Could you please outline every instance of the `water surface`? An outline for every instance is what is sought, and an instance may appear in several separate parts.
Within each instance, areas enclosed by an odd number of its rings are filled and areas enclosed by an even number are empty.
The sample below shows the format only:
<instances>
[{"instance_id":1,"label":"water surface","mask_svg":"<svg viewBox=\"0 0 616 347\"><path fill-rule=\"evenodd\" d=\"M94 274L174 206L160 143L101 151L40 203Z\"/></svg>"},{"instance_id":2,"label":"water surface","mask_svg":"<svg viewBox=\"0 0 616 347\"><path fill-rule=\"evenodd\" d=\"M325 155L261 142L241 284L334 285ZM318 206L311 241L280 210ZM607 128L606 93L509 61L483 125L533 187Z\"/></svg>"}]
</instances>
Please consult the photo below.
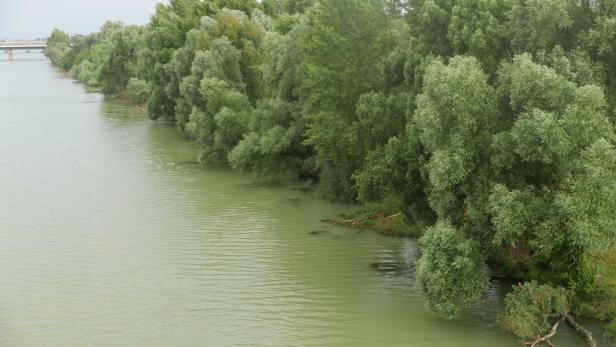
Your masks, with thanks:
<instances>
[{"instance_id":1,"label":"water surface","mask_svg":"<svg viewBox=\"0 0 616 347\"><path fill-rule=\"evenodd\" d=\"M89 92L51 67L42 55L16 54L16 62L0 61L0 346L112 346L292 345L365 346L520 346L518 340L503 335L494 321L502 293L496 284L488 296L461 320L446 321L426 313L414 287L413 263L416 258L415 242L325 225L319 220L345 211L349 207L330 204L297 190L305 183L281 179L259 179L218 167L205 167L195 164L197 147L172 127L147 120L139 110ZM565 328L554 342L562 346L584 345Z\"/></svg>"}]
</instances>

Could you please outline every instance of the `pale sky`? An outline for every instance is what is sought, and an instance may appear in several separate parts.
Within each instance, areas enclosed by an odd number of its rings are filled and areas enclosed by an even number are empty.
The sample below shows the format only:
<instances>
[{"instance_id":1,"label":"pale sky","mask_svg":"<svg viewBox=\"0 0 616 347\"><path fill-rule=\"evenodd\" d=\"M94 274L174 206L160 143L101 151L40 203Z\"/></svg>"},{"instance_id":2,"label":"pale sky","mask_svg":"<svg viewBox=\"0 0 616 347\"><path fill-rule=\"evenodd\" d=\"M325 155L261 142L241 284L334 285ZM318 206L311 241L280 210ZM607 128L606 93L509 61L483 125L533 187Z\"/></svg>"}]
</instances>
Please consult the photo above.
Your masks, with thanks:
<instances>
[{"instance_id":1,"label":"pale sky","mask_svg":"<svg viewBox=\"0 0 616 347\"><path fill-rule=\"evenodd\" d=\"M72 34L85 34L97 31L108 20L121 21L127 24L146 24L149 20L150 15L154 13L156 2L168 2L164 0L0 0L0 39L30 39L49 36L52 29L57 27Z\"/></svg>"}]
</instances>

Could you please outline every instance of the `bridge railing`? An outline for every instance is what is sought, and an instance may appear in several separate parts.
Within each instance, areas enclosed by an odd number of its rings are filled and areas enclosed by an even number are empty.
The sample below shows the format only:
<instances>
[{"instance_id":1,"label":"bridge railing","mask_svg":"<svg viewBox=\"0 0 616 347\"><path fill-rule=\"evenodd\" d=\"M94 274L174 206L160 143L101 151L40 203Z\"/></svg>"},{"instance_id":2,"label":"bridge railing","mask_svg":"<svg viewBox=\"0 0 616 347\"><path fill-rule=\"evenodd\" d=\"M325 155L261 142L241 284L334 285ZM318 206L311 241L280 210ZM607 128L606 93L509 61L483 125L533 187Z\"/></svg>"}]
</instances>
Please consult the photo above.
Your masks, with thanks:
<instances>
[{"instance_id":1,"label":"bridge railing","mask_svg":"<svg viewBox=\"0 0 616 347\"><path fill-rule=\"evenodd\" d=\"M14 60L14 50L25 50L27 54L32 50L44 49L48 46L46 41L20 41L14 42L4 41L0 41L0 51L4 51L9 57L9 61Z\"/></svg>"},{"instance_id":2,"label":"bridge railing","mask_svg":"<svg viewBox=\"0 0 616 347\"><path fill-rule=\"evenodd\" d=\"M43 47L47 46L47 42L45 41L0 41L0 48L19 47Z\"/></svg>"}]
</instances>

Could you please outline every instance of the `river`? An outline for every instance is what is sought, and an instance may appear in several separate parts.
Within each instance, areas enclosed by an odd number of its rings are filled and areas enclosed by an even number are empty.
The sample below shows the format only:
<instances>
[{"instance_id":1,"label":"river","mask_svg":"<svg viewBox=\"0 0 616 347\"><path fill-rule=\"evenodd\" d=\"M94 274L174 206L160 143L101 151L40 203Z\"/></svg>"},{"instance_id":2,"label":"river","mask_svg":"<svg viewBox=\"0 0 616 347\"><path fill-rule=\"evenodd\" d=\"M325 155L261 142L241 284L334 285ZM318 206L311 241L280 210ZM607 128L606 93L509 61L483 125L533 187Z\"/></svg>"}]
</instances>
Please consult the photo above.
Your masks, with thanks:
<instances>
[{"instance_id":1,"label":"river","mask_svg":"<svg viewBox=\"0 0 616 347\"><path fill-rule=\"evenodd\" d=\"M206 167L194 164L197 147L170 125L150 121L136 108L103 98L99 93L86 93L83 86L61 75L41 54L16 53L14 62L0 59L0 346L129 346L282 345L462 347L521 346L518 340L503 335L494 320L504 293L496 283L485 299L459 320L447 321L426 313L414 284L413 263L417 256L415 240L384 237L369 231L357 231L327 225L319 221L347 210L347 206L330 204L300 190L305 183L288 179L268 179L239 174L222 167ZM565 327L554 341L562 347L584 345Z\"/></svg>"}]
</instances>

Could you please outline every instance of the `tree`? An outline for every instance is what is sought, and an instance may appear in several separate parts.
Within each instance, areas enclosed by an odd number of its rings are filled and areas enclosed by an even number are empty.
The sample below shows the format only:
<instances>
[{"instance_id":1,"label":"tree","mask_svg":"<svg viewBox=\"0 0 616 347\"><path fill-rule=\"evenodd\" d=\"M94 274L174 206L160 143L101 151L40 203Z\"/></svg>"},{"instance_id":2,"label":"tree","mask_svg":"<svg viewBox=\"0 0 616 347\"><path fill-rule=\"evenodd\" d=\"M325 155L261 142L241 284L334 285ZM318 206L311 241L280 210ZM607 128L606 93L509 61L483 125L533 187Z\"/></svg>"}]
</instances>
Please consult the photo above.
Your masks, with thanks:
<instances>
[{"instance_id":1,"label":"tree","mask_svg":"<svg viewBox=\"0 0 616 347\"><path fill-rule=\"evenodd\" d=\"M507 331L523 339L534 339L538 336L545 335L553 325L569 312L569 305L566 290L561 287L552 287L548 285L540 285L535 282L530 282L523 285L514 286L512 292L508 294L505 300L505 307L503 312L499 316L499 321Z\"/></svg>"},{"instance_id":2,"label":"tree","mask_svg":"<svg viewBox=\"0 0 616 347\"><path fill-rule=\"evenodd\" d=\"M426 304L429 309L450 318L457 317L461 310L480 298L488 288L489 277L485 267L479 244L467 238L453 227L449 222L440 221L428 229L420 241L422 249L422 255L418 262L417 269L417 278L418 284L426 300Z\"/></svg>"},{"instance_id":3,"label":"tree","mask_svg":"<svg viewBox=\"0 0 616 347\"><path fill-rule=\"evenodd\" d=\"M426 167L428 177L428 197L432 208L440 218L450 218L454 223L468 216L470 206L480 203L474 191L482 182L477 179L489 179L490 169L485 160L492 136L498 130L499 122L496 106L496 94L476 59L468 57L453 57L447 67L438 61L429 66L426 72L423 93L417 97L417 109L413 118L419 132L419 137L429 157Z\"/></svg>"},{"instance_id":4,"label":"tree","mask_svg":"<svg viewBox=\"0 0 616 347\"><path fill-rule=\"evenodd\" d=\"M117 22L107 22L97 34L71 36L57 29L52 32L46 52L54 65L70 71L75 78L110 95L126 91L136 102L146 102L151 118L169 120L199 144L201 162L228 162L234 169L260 174L312 175L319 180L319 191L329 199L394 206L421 236L417 279L429 309L452 319L484 293L488 282L487 265L522 283L507 299L500 320L508 332L527 338L548 333L535 342L545 342L563 318L580 330L569 313L601 295L594 261L597 252L614 252L616 235L616 96L616 2L612 0L357 0L174 0L159 6L146 27L125 26Z\"/></svg>"},{"instance_id":5,"label":"tree","mask_svg":"<svg viewBox=\"0 0 616 347\"><path fill-rule=\"evenodd\" d=\"M350 201L356 197L351 176L361 165L362 157L366 154L356 151L358 138L351 130L356 119L356 104L361 95L382 84L381 74L377 66L385 57L391 46L389 26L383 3L377 0L364 1L352 0L335 1L331 0L324 0L316 3L306 15L306 27L302 34L302 48L306 62L310 95L308 108L311 115L308 119L307 144L314 146L317 154L317 169L321 179L320 190L331 198Z\"/></svg>"},{"instance_id":6,"label":"tree","mask_svg":"<svg viewBox=\"0 0 616 347\"><path fill-rule=\"evenodd\" d=\"M129 78L134 75L133 61L136 54L136 49L139 32L137 28L126 27L119 29L109 36L107 46L106 54L101 66L99 80L101 84L103 92L108 95L116 94L126 89Z\"/></svg>"},{"instance_id":7,"label":"tree","mask_svg":"<svg viewBox=\"0 0 616 347\"><path fill-rule=\"evenodd\" d=\"M186 129L201 146L200 160L206 162L226 162L228 154L237 144L245 132L251 110L251 106L245 94L235 89L227 82L214 77L207 77L202 80L199 92L206 101L206 106L202 109L194 106Z\"/></svg>"},{"instance_id":8,"label":"tree","mask_svg":"<svg viewBox=\"0 0 616 347\"><path fill-rule=\"evenodd\" d=\"M229 160L232 166L239 170L265 174L293 173L298 174L305 174L310 172L309 160L313 153L310 147L305 144L306 120L302 111L307 99L305 86L306 68L298 39L302 29L298 26L285 36L273 33L268 35L261 47L265 53L261 67L264 98L258 102L254 113L249 132L233 151L229 154Z\"/></svg>"},{"instance_id":9,"label":"tree","mask_svg":"<svg viewBox=\"0 0 616 347\"><path fill-rule=\"evenodd\" d=\"M452 47L454 54L461 55L472 55L479 60L486 71L494 73L500 61L504 56L508 42L505 30L505 14L510 4L510 0L468 0L468 1L455 1L451 11L451 17L448 28L447 36Z\"/></svg>"},{"instance_id":10,"label":"tree","mask_svg":"<svg viewBox=\"0 0 616 347\"><path fill-rule=\"evenodd\" d=\"M508 34L511 39L511 45L514 53L530 52L534 53L566 41L562 34L565 29L569 28L572 24L571 12L575 5L575 1L571 0L514 0L511 9L507 12L508 22Z\"/></svg>"},{"instance_id":11,"label":"tree","mask_svg":"<svg viewBox=\"0 0 616 347\"><path fill-rule=\"evenodd\" d=\"M174 51L184 45L186 37L186 33L193 29L199 28L201 24L201 17L212 14L214 10L211 2L196 0L172 0L169 5L158 4L155 13L151 18L145 37L144 49L140 52L140 56L137 76L150 84L151 88L151 94L147 103L148 114L154 119L165 119L170 120L175 118L175 99L179 93L179 84L167 86L172 69L166 67L173 56Z\"/></svg>"},{"instance_id":12,"label":"tree","mask_svg":"<svg viewBox=\"0 0 616 347\"><path fill-rule=\"evenodd\" d=\"M144 103L146 102L150 92L150 88L147 82L138 79L133 77L129 79L127 86L127 91L132 100L138 103Z\"/></svg>"}]
</instances>

